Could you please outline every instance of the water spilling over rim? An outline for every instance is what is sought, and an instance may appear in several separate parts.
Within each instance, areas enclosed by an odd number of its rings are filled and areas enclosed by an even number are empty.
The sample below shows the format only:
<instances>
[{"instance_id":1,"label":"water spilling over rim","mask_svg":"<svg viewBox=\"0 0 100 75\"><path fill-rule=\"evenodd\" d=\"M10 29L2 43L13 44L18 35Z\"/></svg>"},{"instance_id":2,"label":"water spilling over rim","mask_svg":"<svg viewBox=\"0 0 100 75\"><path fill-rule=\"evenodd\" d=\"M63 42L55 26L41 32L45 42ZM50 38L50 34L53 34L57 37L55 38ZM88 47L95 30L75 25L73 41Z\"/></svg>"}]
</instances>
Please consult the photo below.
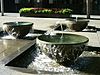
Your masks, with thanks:
<instances>
[{"instance_id":1,"label":"water spilling over rim","mask_svg":"<svg viewBox=\"0 0 100 75\"><path fill-rule=\"evenodd\" d=\"M31 25L32 27L33 23L29 22L5 22L7 23L3 23L3 25L14 26L27 26Z\"/></svg>"},{"instance_id":2,"label":"water spilling over rim","mask_svg":"<svg viewBox=\"0 0 100 75\"><path fill-rule=\"evenodd\" d=\"M52 36L50 35L42 35L38 37L36 42L37 44L37 49L41 51L39 52L43 52L52 59L53 59L60 64L63 65L69 66L75 62L75 61L82 53L84 51L87 49L87 46L86 46L89 40L87 37L79 35L73 34L58 33L58 34Z\"/></svg>"},{"instance_id":3,"label":"water spilling over rim","mask_svg":"<svg viewBox=\"0 0 100 75\"><path fill-rule=\"evenodd\" d=\"M38 41L41 42L48 44L60 44L73 45L83 44L88 42L90 40L86 37L81 35L71 34L66 33L68 34L62 33L64 34L60 33L57 33L57 34L53 36L49 35L42 35L37 38ZM62 37L62 38L61 39L61 37Z\"/></svg>"},{"instance_id":4,"label":"water spilling over rim","mask_svg":"<svg viewBox=\"0 0 100 75\"><path fill-rule=\"evenodd\" d=\"M7 22L3 23L3 31L6 32L11 35L17 38L22 38L28 34L32 28L33 24L34 23L28 22L19 22L15 21L17 22Z\"/></svg>"}]
</instances>

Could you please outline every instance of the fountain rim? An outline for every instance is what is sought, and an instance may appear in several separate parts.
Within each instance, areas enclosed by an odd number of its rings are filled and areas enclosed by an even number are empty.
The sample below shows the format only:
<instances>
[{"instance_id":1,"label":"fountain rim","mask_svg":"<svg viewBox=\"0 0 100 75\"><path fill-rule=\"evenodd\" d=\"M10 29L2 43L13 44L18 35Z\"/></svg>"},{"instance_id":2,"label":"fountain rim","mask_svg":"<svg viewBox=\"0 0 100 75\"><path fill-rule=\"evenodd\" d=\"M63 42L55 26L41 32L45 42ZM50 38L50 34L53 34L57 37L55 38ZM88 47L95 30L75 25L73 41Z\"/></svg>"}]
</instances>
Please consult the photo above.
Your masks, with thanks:
<instances>
[{"instance_id":1,"label":"fountain rim","mask_svg":"<svg viewBox=\"0 0 100 75\"><path fill-rule=\"evenodd\" d=\"M84 22L86 23L91 22L87 19L77 19L77 21L74 19L73 21L77 23L78 22Z\"/></svg>"},{"instance_id":2,"label":"fountain rim","mask_svg":"<svg viewBox=\"0 0 100 75\"><path fill-rule=\"evenodd\" d=\"M11 22L13 21L9 22L6 22L2 24L4 25L17 27L22 26L31 26L35 23L30 22L18 21ZM18 23L17 22L21 24L17 25L16 24ZM14 26L14 24L15 24L15 25Z\"/></svg>"},{"instance_id":3,"label":"fountain rim","mask_svg":"<svg viewBox=\"0 0 100 75\"><path fill-rule=\"evenodd\" d=\"M89 19L81 18L77 18L77 21L84 21L89 22L90 20ZM76 21L76 19L74 18L68 18L64 21Z\"/></svg>"},{"instance_id":4,"label":"fountain rim","mask_svg":"<svg viewBox=\"0 0 100 75\"><path fill-rule=\"evenodd\" d=\"M85 44L89 42L89 38L86 37L82 35L72 34L70 35L75 35L83 37L87 39L86 41L78 43L70 43L72 44L66 43L58 43L48 42L43 40L43 41L39 39L40 36L35 39L37 40L35 41L39 40L37 41L42 42L46 44L50 44L54 45L52 44L57 45L80 45ZM62 33L65 34L71 34L69 33ZM41 36L42 36L45 34L42 35ZM61 34L61 33L60 32L60 34ZM45 36L46 36L47 35L45 35Z\"/></svg>"}]
</instances>

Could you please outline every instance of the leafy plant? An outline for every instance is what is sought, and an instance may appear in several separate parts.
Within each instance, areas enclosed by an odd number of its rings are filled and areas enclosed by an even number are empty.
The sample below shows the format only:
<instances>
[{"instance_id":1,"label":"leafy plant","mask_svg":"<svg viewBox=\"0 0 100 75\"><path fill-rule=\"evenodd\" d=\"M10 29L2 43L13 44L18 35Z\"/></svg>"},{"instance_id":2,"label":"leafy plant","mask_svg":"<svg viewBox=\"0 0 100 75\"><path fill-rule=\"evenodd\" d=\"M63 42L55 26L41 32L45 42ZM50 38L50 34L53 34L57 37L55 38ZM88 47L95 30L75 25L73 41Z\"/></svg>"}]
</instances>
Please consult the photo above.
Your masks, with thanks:
<instances>
[{"instance_id":1,"label":"leafy plant","mask_svg":"<svg viewBox=\"0 0 100 75\"><path fill-rule=\"evenodd\" d=\"M21 8L19 11L19 13L27 13L31 12L32 8Z\"/></svg>"},{"instance_id":2,"label":"leafy plant","mask_svg":"<svg viewBox=\"0 0 100 75\"><path fill-rule=\"evenodd\" d=\"M39 14L59 14L68 15L72 13L72 10L68 8L62 9L52 8L54 9L41 8L23 8L19 10L20 15L21 14L26 13Z\"/></svg>"},{"instance_id":3,"label":"leafy plant","mask_svg":"<svg viewBox=\"0 0 100 75\"><path fill-rule=\"evenodd\" d=\"M49 14L53 13L51 9L43 9L42 12L44 14Z\"/></svg>"},{"instance_id":4,"label":"leafy plant","mask_svg":"<svg viewBox=\"0 0 100 75\"><path fill-rule=\"evenodd\" d=\"M63 9L56 11L55 12L55 13L60 14L65 14L63 15L70 14L72 13L72 10L68 8L67 9Z\"/></svg>"}]
</instances>

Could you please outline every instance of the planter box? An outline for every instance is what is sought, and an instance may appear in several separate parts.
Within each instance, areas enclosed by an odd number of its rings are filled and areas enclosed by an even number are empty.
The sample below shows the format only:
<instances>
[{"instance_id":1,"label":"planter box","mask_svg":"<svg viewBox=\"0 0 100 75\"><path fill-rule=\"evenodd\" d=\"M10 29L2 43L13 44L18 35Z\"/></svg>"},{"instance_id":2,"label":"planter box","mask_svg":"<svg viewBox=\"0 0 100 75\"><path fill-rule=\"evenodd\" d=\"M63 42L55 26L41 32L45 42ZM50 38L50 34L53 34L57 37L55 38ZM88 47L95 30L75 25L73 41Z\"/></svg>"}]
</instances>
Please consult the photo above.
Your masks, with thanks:
<instances>
[{"instance_id":1,"label":"planter box","mask_svg":"<svg viewBox=\"0 0 100 75\"><path fill-rule=\"evenodd\" d=\"M37 14L25 13L26 14L21 13L20 16L29 17L40 17L53 18L64 18L71 17L71 15L67 15L59 14Z\"/></svg>"}]
</instances>

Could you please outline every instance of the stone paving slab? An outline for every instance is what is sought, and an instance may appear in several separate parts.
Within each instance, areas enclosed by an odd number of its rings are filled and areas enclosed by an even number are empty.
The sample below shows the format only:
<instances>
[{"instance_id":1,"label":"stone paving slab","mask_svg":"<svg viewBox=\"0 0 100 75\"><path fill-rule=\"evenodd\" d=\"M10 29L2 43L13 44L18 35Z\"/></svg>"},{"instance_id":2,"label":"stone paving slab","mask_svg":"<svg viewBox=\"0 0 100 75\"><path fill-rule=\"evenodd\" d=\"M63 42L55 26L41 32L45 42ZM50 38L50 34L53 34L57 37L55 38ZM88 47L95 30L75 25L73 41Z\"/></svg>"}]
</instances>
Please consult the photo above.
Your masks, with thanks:
<instances>
[{"instance_id":1,"label":"stone paving slab","mask_svg":"<svg viewBox=\"0 0 100 75\"><path fill-rule=\"evenodd\" d=\"M20 68L16 67L17 68L13 67L9 67L5 66L7 67L0 65L0 75L33 75L37 74L36 70L28 69L24 68Z\"/></svg>"},{"instance_id":2,"label":"stone paving slab","mask_svg":"<svg viewBox=\"0 0 100 75\"><path fill-rule=\"evenodd\" d=\"M6 64L10 61L12 60L26 50L35 43L35 41L29 40L20 40L16 39L14 40L2 40L1 39L0 44L2 47L0 47L0 51L2 51L0 54L0 63L5 64Z\"/></svg>"},{"instance_id":3,"label":"stone paving slab","mask_svg":"<svg viewBox=\"0 0 100 75\"><path fill-rule=\"evenodd\" d=\"M65 19L49 18L39 18L25 17L10 17L2 16L4 17L0 17L0 27L2 27L3 23L7 22L16 21L23 21L30 22L34 23L33 27L34 29L43 30L47 30L51 29L50 26L55 25L56 22L59 21L64 21Z\"/></svg>"}]
</instances>

